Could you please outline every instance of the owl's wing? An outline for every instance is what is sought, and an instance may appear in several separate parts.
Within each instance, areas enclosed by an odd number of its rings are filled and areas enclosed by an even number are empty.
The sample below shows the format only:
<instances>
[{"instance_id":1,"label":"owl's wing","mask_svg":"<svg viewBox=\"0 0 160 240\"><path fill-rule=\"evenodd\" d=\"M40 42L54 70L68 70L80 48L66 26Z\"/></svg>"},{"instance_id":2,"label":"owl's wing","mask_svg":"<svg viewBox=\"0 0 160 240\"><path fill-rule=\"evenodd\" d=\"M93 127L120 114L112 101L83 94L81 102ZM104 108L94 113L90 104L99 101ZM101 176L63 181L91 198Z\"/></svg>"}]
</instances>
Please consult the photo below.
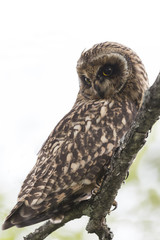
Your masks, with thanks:
<instances>
[{"instance_id":1,"label":"owl's wing","mask_svg":"<svg viewBox=\"0 0 160 240\"><path fill-rule=\"evenodd\" d=\"M75 142L67 137L63 141L61 138L61 144L55 146L54 150L49 150L53 153L47 153L43 148L41 151L37 163L27 177L23 184L18 198L18 202L15 207L7 218L3 228L8 228L14 225L21 227L33 224L47 219L59 215L70 208L76 201L80 201L81 197L85 199L94 187L96 181L96 177L99 172L101 167L107 160L99 158L99 166L96 165L97 160L92 166L92 159L91 155L84 154L82 159L80 155L86 151L82 148L81 150L76 149L76 142ZM49 145L50 140L45 144ZM98 154L95 154L98 160Z\"/></svg>"},{"instance_id":2,"label":"owl's wing","mask_svg":"<svg viewBox=\"0 0 160 240\"><path fill-rule=\"evenodd\" d=\"M88 195L95 186L97 178L99 178L104 165L109 166L110 157L112 156L113 149L117 146L119 139L124 135L127 124L121 124L119 135L117 136L116 127L106 113L107 111L107 106L102 106L100 112L97 112L97 116L91 111L86 111L85 106L79 111L75 108L67 115L63 118L50 135L40 151L36 164L23 183L18 199L18 203L7 218L3 226L4 229L8 228L14 225L21 227L33 224L50 218L53 216L57 216L71 208L76 201L85 195ZM117 114L115 109L114 114Z\"/></svg>"}]
</instances>

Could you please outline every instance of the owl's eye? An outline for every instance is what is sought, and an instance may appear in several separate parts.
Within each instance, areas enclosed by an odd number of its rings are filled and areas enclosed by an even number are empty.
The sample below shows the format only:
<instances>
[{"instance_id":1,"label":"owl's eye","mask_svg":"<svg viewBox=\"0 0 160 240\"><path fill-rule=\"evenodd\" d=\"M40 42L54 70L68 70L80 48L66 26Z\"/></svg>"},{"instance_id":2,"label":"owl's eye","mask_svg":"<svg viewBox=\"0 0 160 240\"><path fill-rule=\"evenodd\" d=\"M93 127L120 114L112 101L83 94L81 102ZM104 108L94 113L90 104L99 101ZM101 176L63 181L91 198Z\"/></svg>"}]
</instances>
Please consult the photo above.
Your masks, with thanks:
<instances>
[{"instance_id":1,"label":"owl's eye","mask_svg":"<svg viewBox=\"0 0 160 240\"><path fill-rule=\"evenodd\" d=\"M83 76L82 74L81 79L83 82L87 87L91 87L91 80L84 75Z\"/></svg>"},{"instance_id":2,"label":"owl's eye","mask_svg":"<svg viewBox=\"0 0 160 240\"><path fill-rule=\"evenodd\" d=\"M112 75L113 71L113 67L109 65L105 66L102 70L102 72L103 76L107 77Z\"/></svg>"},{"instance_id":3,"label":"owl's eye","mask_svg":"<svg viewBox=\"0 0 160 240\"><path fill-rule=\"evenodd\" d=\"M99 69L97 76L98 79L102 82L103 81L108 77L112 76L115 72L115 66L108 64L107 64L103 66Z\"/></svg>"}]
</instances>

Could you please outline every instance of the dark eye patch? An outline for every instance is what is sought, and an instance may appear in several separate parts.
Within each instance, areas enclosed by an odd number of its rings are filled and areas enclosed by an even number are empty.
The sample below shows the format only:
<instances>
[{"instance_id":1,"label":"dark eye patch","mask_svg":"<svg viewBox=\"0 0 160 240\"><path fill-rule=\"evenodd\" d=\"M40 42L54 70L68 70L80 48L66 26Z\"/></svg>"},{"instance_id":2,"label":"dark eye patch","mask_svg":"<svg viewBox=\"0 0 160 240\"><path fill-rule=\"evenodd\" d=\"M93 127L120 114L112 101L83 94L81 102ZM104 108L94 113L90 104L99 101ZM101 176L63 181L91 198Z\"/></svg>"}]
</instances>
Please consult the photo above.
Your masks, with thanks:
<instances>
[{"instance_id":1,"label":"dark eye patch","mask_svg":"<svg viewBox=\"0 0 160 240\"><path fill-rule=\"evenodd\" d=\"M104 81L107 77L108 79L113 77L119 73L119 68L118 64L106 64L102 66L99 70L97 74L97 77L101 82Z\"/></svg>"},{"instance_id":2,"label":"dark eye patch","mask_svg":"<svg viewBox=\"0 0 160 240\"><path fill-rule=\"evenodd\" d=\"M91 80L84 75L82 75L81 78L82 82L89 88L91 87Z\"/></svg>"},{"instance_id":3,"label":"dark eye patch","mask_svg":"<svg viewBox=\"0 0 160 240\"><path fill-rule=\"evenodd\" d=\"M103 76L106 76L107 77L112 75L113 71L113 66L109 65L108 65L104 67L103 66L102 72Z\"/></svg>"}]
</instances>

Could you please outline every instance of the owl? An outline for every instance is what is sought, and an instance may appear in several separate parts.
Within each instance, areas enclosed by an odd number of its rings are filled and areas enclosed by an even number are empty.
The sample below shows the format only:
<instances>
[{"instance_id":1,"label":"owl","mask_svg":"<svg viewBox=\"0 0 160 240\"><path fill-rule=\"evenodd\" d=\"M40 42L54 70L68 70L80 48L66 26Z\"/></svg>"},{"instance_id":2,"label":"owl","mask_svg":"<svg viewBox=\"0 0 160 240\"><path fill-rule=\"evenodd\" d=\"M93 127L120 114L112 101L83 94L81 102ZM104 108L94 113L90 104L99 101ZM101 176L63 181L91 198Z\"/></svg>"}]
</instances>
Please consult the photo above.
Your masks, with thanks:
<instances>
[{"instance_id":1,"label":"owl","mask_svg":"<svg viewBox=\"0 0 160 240\"><path fill-rule=\"evenodd\" d=\"M64 116L51 133L42 147L38 155L37 162L24 181L19 194L17 203L10 213L7 217L3 225L3 230L13 226L22 227L30 225L49 219L53 221L58 219L62 220L66 212L70 210L75 205L83 201L88 201L100 186L103 179L107 174L107 169L109 169L111 159L122 138L130 128L142 103L144 94L148 87L148 79L143 65L139 57L129 48L114 42L106 42L94 45L91 49L83 51L77 63L77 70L79 81L79 90L76 101L69 113Z\"/></svg>"}]
</instances>

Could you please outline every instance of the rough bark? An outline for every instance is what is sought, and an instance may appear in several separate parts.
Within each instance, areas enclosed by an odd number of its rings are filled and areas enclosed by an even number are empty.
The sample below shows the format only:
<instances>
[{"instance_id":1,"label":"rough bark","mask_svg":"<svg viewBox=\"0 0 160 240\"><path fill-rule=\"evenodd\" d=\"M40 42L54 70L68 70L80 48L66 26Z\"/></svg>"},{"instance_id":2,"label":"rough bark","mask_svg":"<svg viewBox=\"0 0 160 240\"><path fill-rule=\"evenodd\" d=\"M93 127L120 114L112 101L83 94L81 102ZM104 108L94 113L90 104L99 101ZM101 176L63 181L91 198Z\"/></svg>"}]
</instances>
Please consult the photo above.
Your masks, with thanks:
<instances>
[{"instance_id":1,"label":"rough bark","mask_svg":"<svg viewBox=\"0 0 160 240\"><path fill-rule=\"evenodd\" d=\"M130 129L121 142L120 147L116 151L112 158L110 170L110 174L107 173L107 176L104 181L100 190L96 196L92 197L90 201L83 202L81 203L66 214L64 220L59 224L54 224L49 221L29 235L23 238L26 240L40 240L44 239L51 233L62 226L67 222L76 218L80 218L82 215L86 215L90 217L89 222L86 228L89 233L96 233L100 240L110 240L114 237L112 233L106 224L105 218L109 213L112 206L117 193L126 177L130 166L135 158L135 157L138 152L146 142L146 138L153 125L158 119L160 115L160 72L155 82L149 89L146 93L144 99L142 106L135 120Z\"/></svg>"}]
</instances>

